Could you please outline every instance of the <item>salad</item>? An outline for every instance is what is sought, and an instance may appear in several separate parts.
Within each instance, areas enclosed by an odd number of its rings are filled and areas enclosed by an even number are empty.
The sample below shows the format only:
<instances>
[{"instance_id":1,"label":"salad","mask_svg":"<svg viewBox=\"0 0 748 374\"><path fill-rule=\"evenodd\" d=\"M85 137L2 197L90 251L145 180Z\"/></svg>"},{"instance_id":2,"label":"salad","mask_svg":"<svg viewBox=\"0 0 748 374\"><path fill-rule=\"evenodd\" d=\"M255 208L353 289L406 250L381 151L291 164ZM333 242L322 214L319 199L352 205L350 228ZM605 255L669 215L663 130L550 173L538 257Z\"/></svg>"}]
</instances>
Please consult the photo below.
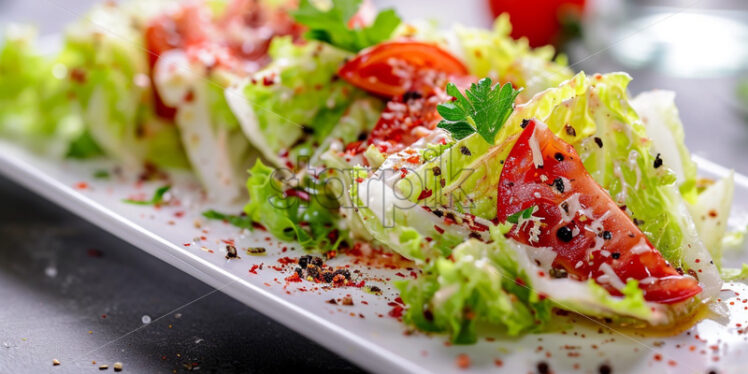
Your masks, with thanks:
<instances>
[{"instance_id":1,"label":"salad","mask_svg":"<svg viewBox=\"0 0 748 374\"><path fill-rule=\"evenodd\" d=\"M650 91L631 98L626 88L632 78L625 73L592 74L574 73L552 47L531 48L525 39L513 40L508 16L501 15L490 30L459 26L443 29L430 22L403 22L393 9L376 12L368 1L209 0L184 2L135 0L122 5L101 4L67 30L61 51L51 56L39 54L33 47L33 30L19 25L8 31L0 56L0 134L56 157L88 158L106 155L128 167L191 168L211 200L226 202L246 201L243 219L215 212L211 214L244 226L248 220L280 238L313 252L388 250L413 262L421 275L396 284L406 308L402 321L424 331L446 333L454 343L473 343L482 324L492 324L512 335L548 330L557 311L573 312L614 324L645 328L674 325L705 309L724 314L716 300L724 281L748 277L748 266L736 270L723 266L721 250L734 189L732 175L718 181L700 180L684 142L683 128L672 91Z\"/></svg>"}]
</instances>

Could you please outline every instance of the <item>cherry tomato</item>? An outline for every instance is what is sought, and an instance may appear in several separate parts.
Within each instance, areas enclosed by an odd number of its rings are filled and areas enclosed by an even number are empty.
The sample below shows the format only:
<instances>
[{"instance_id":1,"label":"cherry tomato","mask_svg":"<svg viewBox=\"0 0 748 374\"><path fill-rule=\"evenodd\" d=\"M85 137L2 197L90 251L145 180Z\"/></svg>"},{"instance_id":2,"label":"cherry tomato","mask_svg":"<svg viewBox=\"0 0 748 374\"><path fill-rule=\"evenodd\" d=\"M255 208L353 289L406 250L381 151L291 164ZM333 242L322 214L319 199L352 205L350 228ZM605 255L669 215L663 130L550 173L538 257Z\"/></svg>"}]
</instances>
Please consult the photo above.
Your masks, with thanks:
<instances>
[{"instance_id":1,"label":"cherry tomato","mask_svg":"<svg viewBox=\"0 0 748 374\"><path fill-rule=\"evenodd\" d=\"M461 61L448 52L433 44L413 41L393 41L382 43L362 51L339 70L339 76L354 85L372 93L388 98L400 96L409 91L418 91L425 95L427 90L434 86L435 75L441 75L443 80L449 80L452 76L461 77L469 76L467 69Z\"/></svg>"},{"instance_id":2,"label":"cherry tomato","mask_svg":"<svg viewBox=\"0 0 748 374\"><path fill-rule=\"evenodd\" d=\"M646 300L662 303L674 303L686 300L700 293L701 288L692 276L681 274L668 263L627 215L619 208L606 191L595 182L586 170L574 148L556 136L542 123L529 121L505 161L498 189L497 217L502 222L515 213L536 205L538 209L534 216L543 219L513 228L507 236L530 246L552 248L556 254L549 276L566 276L580 280L593 279L612 294L620 295L619 288L631 278L637 280Z\"/></svg>"},{"instance_id":3,"label":"cherry tomato","mask_svg":"<svg viewBox=\"0 0 748 374\"><path fill-rule=\"evenodd\" d=\"M503 13L508 13L512 24L512 31L511 36L515 38L526 37L533 48L549 44L555 44L564 24L579 21L587 0L537 0L532 2L532 6L528 6L528 2L524 0L489 0L490 6L495 17Z\"/></svg>"}]
</instances>

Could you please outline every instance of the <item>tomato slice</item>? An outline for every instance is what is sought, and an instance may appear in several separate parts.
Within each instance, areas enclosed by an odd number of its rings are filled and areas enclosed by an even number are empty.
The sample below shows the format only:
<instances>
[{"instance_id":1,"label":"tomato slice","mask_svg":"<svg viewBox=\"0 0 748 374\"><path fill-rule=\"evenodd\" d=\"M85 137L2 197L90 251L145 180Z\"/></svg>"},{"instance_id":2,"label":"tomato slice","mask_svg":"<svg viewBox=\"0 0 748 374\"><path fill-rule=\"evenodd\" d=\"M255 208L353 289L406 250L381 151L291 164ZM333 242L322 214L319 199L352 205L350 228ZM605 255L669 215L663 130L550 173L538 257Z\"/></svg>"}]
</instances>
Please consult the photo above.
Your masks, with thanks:
<instances>
[{"instance_id":1,"label":"tomato slice","mask_svg":"<svg viewBox=\"0 0 748 374\"><path fill-rule=\"evenodd\" d=\"M694 277L683 274L672 267L652 245L630 218L615 203L606 191L594 181L586 170L574 148L556 136L542 123L529 121L505 161L498 189L497 219L504 222L510 215L535 205L539 208L533 216L542 219L527 222L519 227L515 226L507 235L520 242L536 247L551 247L556 254L549 276L565 276L580 280L593 279L612 294L620 295L619 289L630 279L637 279L646 300L661 303L674 303L686 300L700 293L702 289Z\"/></svg>"},{"instance_id":2,"label":"tomato slice","mask_svg":"<svg viewBox=\"0 0 748 374\"><path fill-rule=\"evenodd\" d=\"M376 45L361 52L341 68L338 73L343 79L356 86L374 94L389 98L400 96L409 91L418 91L422 94L427 95L432 87L444 87L451 77L464 77L469 75L466 67L461 61L448 52L433 44L413 41L391 41Z\"/></svg>"}]
</instances>

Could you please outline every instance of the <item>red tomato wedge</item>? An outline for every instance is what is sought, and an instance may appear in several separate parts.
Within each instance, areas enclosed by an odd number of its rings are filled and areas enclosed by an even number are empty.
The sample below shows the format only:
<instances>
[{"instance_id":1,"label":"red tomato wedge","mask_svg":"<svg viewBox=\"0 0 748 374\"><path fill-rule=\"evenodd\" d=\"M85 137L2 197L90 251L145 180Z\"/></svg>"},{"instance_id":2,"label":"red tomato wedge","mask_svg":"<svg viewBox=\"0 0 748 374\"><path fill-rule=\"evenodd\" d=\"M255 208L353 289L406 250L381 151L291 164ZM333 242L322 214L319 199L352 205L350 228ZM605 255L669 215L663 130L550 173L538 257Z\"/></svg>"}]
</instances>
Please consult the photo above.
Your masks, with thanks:
<instances>
[{"instance_id":1,"label":"red tomato wedge","mask_svg":"<svg viewBox=\"0 0 748 374\"><path fill-rule=\"evenodd\" d=\"M377 95L389 98L400 96L409 91L416 91L427 94L430 89L439 85L434 82L438 80L443 80L445 86L452 76L459 77L464 77L469 75L466 67L461 61L448 52L433 44L413 41L392 41L379 44L364 50L343 66L338 72L339 76L355 86Z\"/></svg>"},{"instance_id":2,"label":"red tomato wedge","mask_svg":"<svg viewBox=\"0 0 748 374\"><path fill-rule=\"evenodd\" d=\"M693 277L681 274L668 263L627 215L615 203L604 189L595 182L586 170L574 148L557 137L542 123L529 121L505 161L498 189L497 219L504 221L512 214L534 206L539 208L533 216L543 220L528 221L518 229L516 225L507 235L522 243L537 247L551 247L556 254L549 276L565 276L580 280L593 279L612 294L620 295L619 289L630 279L638 280L646 300L666 304L681 302L701 293L701 288ZM538 223L539 229L531 230Z\"/></svg>"}]
</instances>

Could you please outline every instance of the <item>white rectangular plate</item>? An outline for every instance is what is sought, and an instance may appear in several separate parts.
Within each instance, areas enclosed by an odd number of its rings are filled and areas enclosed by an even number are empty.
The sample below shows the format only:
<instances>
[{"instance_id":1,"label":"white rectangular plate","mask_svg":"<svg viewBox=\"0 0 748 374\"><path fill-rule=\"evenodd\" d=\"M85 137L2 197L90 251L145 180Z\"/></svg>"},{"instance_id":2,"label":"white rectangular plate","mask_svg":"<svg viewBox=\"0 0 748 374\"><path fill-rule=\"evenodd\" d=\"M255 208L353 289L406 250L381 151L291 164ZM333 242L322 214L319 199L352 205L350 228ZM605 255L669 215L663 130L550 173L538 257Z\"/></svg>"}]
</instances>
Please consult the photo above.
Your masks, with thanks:
<instances>
[{"instance_id":1,"label":"white rectangular plate","mask_svg":"<svg viewBox=\"0 0 748 374\"><path fill-rule=\"evenodd\" d=\"M172 188L175 204L158 208L125 204L122 199L134 197L148 198L164 181L137 183L135 178L112 173L109 179L95 179L94 175L97 170L115 170L114 165L105 161L83 162L52 160L35 155L14 144L0 140L0 171L8 177L154 256L182 270L315 341L366 369L376 372L462 372L457 363L469 359L469 372L493 372L500 367L510 372L535 372L538 362L546 362L554 372L596 373L603 364L611 366L614 373L667 372L703 373L716 368L722 373L740 372L748 347L748 289L742 284L726 284L721 300L732 312L729 321L704 320L684 327L680 333L644 335L640 332L613 329L578 316L567 317L568 331L530 335L513 339L502 338L492 331L482 331L480 342L470 346L448 345L444 336L412 332L389 314L398 295L389 281L411 276L408 269L386 269L354 263L356 258L339 256L328 263L341 266L349 264L356 280L380 287L385 293L377 296L355 287L329 288L308 281L287 284L283 279L293 273L293 265L280 268L279 257L299 258L304 252L271 238L263 231L247 232L223 223L202 218L201 213L209 208L194 181L187 175L172 175ZM745 225L748 214L748 177L737 175L731 225ZM718 177L726 174L728 169L697 158L703 176ZM234 240L241 259L226 260L226 242ZM266 256L250 256L243 250L257 245L267 249ZM737 266L743 251L732 250L725 265ZM330 304L327 300L340 298L350 294L355 305ZM241 205L219 208L232 214L241 211ZM262 263L263 267L254 274L249 269Z\"/></svg>"}]
</instances>

